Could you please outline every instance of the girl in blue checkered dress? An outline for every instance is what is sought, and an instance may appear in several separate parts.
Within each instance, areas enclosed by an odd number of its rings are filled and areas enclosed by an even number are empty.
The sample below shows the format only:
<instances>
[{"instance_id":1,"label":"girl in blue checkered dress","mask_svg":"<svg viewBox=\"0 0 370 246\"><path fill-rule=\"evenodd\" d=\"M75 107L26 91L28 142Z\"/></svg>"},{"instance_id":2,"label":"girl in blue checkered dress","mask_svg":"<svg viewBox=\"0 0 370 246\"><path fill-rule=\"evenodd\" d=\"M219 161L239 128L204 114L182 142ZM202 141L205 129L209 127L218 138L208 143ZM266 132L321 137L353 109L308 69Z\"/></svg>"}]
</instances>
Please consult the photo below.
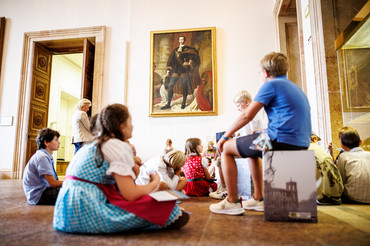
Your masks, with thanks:
<instances>
[{"instance_id":1,"label":"girl in blue checkered dress","mask_svg":"<svg viewBox=\"0 0 370 246\"><path fill-rule=\"evenodd\" d=\"M119 104L113 104L104 108L99 115L98 124L100 133L94 142L84 145L73 158L66 171L66 178L60 191L55 205L53 225L55 229L66 232L77 233L111 233L134 229L180 228L188 222L190 216L183 211L173 202L157 202L148 195L158 187L160 179L158 174L152 174L150 183L146 185L136 185L134 181L138 174L139 168L135 162L132 149L127 142L132 136L133 127L131 123L131 117L126 106Z\"/></svg>"}]
</instances>

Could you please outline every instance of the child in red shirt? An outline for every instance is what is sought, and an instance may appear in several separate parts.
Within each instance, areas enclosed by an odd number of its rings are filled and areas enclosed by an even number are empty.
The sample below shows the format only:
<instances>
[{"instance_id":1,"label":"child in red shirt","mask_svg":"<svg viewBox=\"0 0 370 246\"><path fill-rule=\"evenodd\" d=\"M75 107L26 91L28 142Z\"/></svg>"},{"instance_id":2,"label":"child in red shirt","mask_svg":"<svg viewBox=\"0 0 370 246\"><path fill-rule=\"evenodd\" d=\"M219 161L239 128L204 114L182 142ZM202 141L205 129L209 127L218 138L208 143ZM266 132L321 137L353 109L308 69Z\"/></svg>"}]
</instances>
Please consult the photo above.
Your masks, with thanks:
<instances>
[{"instance_id":1,"label":"child in red shirt","mask_svg":"<svg viewBox=\"0 0 370 246\"><path fill-rule=\"evenodd\" d=\"M195 196L207 196L211 192L217 190L217 185L211 178L208 169L208 162L207 158L201 156L202 151L203 147L199 138L191 138L186 141L185 149L186 159L185 165L183 167L183 171L188 182L185 188L186 195Z\"/></svg>"}]
</instances>

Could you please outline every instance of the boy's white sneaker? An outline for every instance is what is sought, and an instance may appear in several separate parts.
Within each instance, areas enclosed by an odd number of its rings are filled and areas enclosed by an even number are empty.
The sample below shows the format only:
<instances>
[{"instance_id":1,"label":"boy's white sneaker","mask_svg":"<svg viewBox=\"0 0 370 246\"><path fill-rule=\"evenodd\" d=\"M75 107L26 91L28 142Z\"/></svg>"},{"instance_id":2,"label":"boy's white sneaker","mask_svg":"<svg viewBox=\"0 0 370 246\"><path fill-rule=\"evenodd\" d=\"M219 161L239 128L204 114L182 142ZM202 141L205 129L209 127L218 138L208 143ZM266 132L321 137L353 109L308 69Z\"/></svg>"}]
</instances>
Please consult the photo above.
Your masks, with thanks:
<instances>
[{"instance_id":1,"label":"boy's white sneaker","mask_svg":"<svg viewBox=\"0 0 370 246\"><path fill-rule=\"evenodd\" d=\"M241 202L243 203L243 207L246 211L247 210L264 211L264 204L263 200L258 201L254 199L253 195L249 200Z\"/></svg>"},{"instance_id":2,"label":"boy's white sneaker","mask_svg":"<svg viewBox=\"0 0 370 246\"><path fill-rule=\"evenodd\" d=\"M220 214L235 215L240 215L244 214L244 210L242 206L241 201L235 202L237 203L232 203L228 202L226 198L224 200L218 203L210 205L210 211L214 213Z\"/></svg>"},{"instance_id":3,"label":"boy's white sneaker","mask_svg":"<svg viewBox=\"0 0 370 246\"><path fill-rule=\"evenodd\" d=\"M211 198L222 200L220 199L224 199L226 198L228 193L227 194L227 190L228 189L219 187L215 192L210 192L209 195Z\"/></svg>"}]
</instances>

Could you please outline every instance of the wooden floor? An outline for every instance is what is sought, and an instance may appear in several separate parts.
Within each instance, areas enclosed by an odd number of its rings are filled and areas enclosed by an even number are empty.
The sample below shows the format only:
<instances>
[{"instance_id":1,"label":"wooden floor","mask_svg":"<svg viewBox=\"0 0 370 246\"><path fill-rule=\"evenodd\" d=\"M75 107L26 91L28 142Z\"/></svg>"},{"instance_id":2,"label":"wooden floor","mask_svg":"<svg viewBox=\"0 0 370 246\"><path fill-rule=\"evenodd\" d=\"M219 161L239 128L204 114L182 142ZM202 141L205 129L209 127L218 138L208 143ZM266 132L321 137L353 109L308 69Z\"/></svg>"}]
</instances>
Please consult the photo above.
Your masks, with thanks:
<instances>
[{"instance_id":1,"label":"wooden floor","mask_svg":"<svg viewBox=\"0 0 370 246\"><path fill-rule=\"evenodd\" d=\"M93 235L67 234L55 231L52 226L53 212L54 206L32 206L27 204L20 180L0 180L0 245L86 245L90 246L95 245L185 245L300 245L370 245L370 205L318 206L318 223L294 223L266 222L263 218L263 212L247 212L242 216L229 216L212 214L207 207L216 201L208 197L198 198L192 198L183 202L181 206L192 213L189 223L183 228L177 231L162 230L146 232L125 232L117 234Z\"/></svg>"}]
</instances>

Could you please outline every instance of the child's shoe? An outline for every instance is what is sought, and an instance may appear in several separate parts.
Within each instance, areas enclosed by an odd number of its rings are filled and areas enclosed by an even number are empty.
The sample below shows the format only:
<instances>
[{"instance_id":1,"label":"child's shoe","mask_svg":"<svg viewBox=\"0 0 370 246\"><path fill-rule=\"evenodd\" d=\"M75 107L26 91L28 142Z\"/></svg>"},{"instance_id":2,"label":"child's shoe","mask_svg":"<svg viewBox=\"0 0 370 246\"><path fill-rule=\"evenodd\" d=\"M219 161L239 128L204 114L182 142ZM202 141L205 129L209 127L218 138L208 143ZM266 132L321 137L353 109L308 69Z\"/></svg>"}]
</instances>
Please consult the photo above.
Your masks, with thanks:
<instances>
[{"instance_id":1,"label":"child's shoe","mask_svg":"<svg viewBox=\"0 0 370 246\"><path fill-rule=\"evenodd\" d=\"M243 208L247 210L264 211L264 203L262 198L260 201L255 200L253 196L252 197L252 198L246 201L243 201Z\"/></svg>"},{"instance_id":2,"label":"child's shoe","mask_svg":"<svg viewBox=\"0 0 370 246\"><path fill-rule=\"evenodd\" d=\"M215 192L211 192L210 191L209 196L212 198L221 200L226 198L228 194L226 188L218 187L218 188Z\"/></svg>"},{"instance_id":3,"label":"child's shoe","mask_svg":"<svg viewBox=\"0 0 370 246\"><path fill-rule=\"evenodd\" d=\"M210 211L214 213L220 214L235 215L240 215L244 214L244 210L242 206L241 200L236 201L238 202L232 203L228 202L226 198L224 200L218 203L210 205Z\"/></svg>"},{"instance_id":4,"label":"child's shoe","mask_svg":"<svg viewBox=\"0 0 370 246\"><path fill-rule=\"evenodd\" d=\"M324 195L321 199L317 200L316 201L318 205L339 205L343 202L341 202L341 198L340 197L334 198L336 197L328 197Z\"/></svg>"},{"instance_id":5,"label":"child's shoe","mask_svg":"<svg viewBox=\"0 0 370 246\"><path fill-rule=\"evenodd\" d=\"M169 229L179 229L187 224L190 218L189 214L183 210L182 211L182 215L176 220L165 228Z\"/></svg>"}]
</instances>

